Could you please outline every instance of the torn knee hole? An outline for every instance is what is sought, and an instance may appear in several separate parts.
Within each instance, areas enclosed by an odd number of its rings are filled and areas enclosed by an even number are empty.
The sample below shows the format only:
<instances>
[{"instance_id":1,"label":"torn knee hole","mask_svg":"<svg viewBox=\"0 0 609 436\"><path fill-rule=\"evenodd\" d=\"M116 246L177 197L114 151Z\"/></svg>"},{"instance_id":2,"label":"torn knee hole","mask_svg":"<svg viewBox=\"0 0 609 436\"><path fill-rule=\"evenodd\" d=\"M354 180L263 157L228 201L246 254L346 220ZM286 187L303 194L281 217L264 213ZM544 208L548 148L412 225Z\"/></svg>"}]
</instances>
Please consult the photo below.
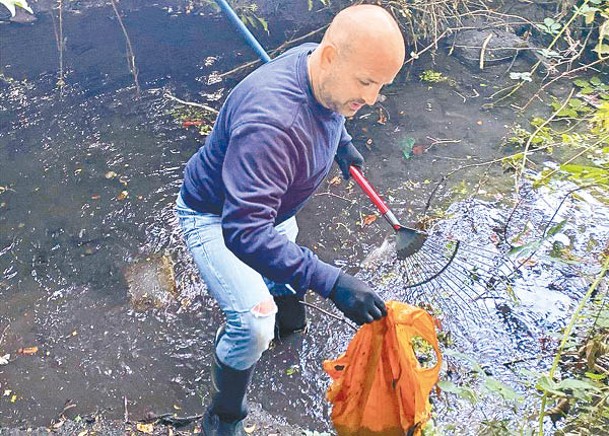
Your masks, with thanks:
<instances>
[{"instance_id":1,"label":"torn knee hole","mask_svg":"<svg viewBox=\"0 0 609 436\"><path fill-rule=\"evenodd\" d=\"M257 317L266 317L277 313L277 307L272 297L269 297L269 299L263 301L254 306L251 310L252 314Z\"/></svg>"}]
</instances>

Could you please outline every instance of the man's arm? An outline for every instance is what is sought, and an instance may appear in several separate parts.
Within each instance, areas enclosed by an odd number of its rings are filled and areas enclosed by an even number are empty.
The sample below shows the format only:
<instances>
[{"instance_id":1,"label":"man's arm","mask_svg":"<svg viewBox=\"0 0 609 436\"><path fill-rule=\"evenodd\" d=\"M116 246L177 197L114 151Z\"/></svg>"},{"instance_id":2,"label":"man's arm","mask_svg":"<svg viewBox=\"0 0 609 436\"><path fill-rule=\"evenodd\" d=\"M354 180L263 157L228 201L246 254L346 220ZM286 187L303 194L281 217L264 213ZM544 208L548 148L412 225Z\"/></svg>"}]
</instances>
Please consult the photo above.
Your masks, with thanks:
<instances>
[{"instance_id":1,"label":"man's arm","mask_svg":"<svg viewBox=\"0 0 609 436\"><path fill-rule=\"evenodd\" d=\"M298 293L303 293L310 288L324 297L328 297L337 280L340 269L323 262L310 250L293 243L274 229L275 221L283 196L294 179L299 163L299 152L293 142L286 133L276 127L247 124L236 128L231 137L224 163L223 176L225 187L225 202L222 214L222 225L225 242L228 248L245 263L266 277L279 283L289 283Z\"/></svg>"}]
</instances>

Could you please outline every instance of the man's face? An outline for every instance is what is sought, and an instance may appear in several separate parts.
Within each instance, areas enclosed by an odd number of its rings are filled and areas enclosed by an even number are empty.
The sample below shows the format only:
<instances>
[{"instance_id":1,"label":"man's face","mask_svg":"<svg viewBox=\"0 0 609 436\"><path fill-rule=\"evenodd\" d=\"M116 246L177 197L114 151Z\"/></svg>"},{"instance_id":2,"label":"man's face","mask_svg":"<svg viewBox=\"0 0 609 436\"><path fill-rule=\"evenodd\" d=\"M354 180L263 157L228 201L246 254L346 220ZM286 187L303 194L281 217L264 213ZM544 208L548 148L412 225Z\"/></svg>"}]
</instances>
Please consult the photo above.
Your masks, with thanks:
<instances>
[{"instance_id":1,"label":"man's face","mask_svg":"<svg viewBox=\"0 0 609 436\"><path fill-rule=\"evenodd\" d=\"M382 86L392 82L401 65L386 60L391 57L388 54L368 49L361 49L356 52L341 53L336 52L334 58L329 62L325 71L326 73L320 83L320 95L324 105L346 117L352 117L365 105L371 105L375 103Z\"/></svg>"}]
</instances>

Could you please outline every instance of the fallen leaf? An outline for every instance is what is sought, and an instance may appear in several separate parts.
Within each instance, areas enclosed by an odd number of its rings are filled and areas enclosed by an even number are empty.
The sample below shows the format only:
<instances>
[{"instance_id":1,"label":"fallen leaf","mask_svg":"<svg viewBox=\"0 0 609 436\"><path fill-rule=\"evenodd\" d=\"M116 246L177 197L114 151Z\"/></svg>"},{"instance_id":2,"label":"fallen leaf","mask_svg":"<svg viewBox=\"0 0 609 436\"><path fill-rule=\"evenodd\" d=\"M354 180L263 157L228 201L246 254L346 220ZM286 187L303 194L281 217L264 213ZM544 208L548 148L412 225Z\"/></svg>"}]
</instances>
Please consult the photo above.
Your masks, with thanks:
<instances>
[{"instance_id":1,"label":"fallen leaf","mask_svg":"<svg viewBox=\"0 0 609 436\"><path fill-rule=\"evenodd\" d=\"M385 115L383 110L379 108L379 119L378 117L377 123L384 125L386 124L387 119L386 115Z\"/></svg>"},{"instance_id":2,"label":"fallen leaf","mask_svg":"<svg viewBox=\"0 0 609 436\"><path fill-rule=\"evenodd\" d=\"M154 428L153 424L149 424L137 423L136 427L138 431L139 431L146 434L152 434L154 430Z\"/></svg>"},{"instance_id":3,"label":"fallen leaf","mask_svg":"<svg viewBox=\"0 0 609 436\"><path fill-rule=\"evenodd\" d=\"M97 194L95 194L91 196L92 201L93 200L97 200L101 198L101 195Z\"/></svg>"},{"instance_id":4,"label":"fallen leaf","mask_svg":"<svg viewBox=\"0 0 609 436\"><path fill-rule=\"evenodd\" d=\"M342 183L342 180L340 176L336 176L333 178L328 182L330 186L334 186L338 185Z\"/></svg>"},{"instance_id":5,"label":"fallen leaf","mask_svg":"<svg viewBox=\"0 0 609 436\"><path fill-rule=\"evenodd\" d=\"M129 195L128 191L124 190L117 195L117 200L122 201L126 199Z\"/></svg>"},{"instance_id":6,"label":"fallen leaf","mask_svg":"<svg viewBox=\"0 0 609 436\"><path fill-rule=\"evenodd\" d=\"M0 357L0 365L7 365L9 363L10 355L11 354L7 354L5 355Z\"/></svg>"},{"instance_id":7,"label":"fallen leaf","mask_svg":"<svg viewBox=\"0 0 609 436\"><path fill-rule=\"evenodd\" d=\"M33 347L29 347L19 348L18 351L19 354L30 355L34 354L38 351L38 347L36 346L31 346Z\"/></svg>"},{"instance_id":8,"label":"fallen leaf","mask_svg":"<svg viewBox=\"0 0 609 436\"><path fill-rule=\"evenodd\" d=\"M417 156L423 154L424 150L425 152L425 147L422 145L414 145L412 149L412 154Z\"/></svg>"},{"instance_id":9,"label":"fallen leaf","mask_svg":"<svg viewBox=\"0 0 609 436\"><path fill-rule=\"evenodd\" d=\"M374 214L369 214L371 215L365 215L363 218L363 226L365 226L371 224L377 220L378 216Z\"/></svg>"},{"instance_id":10,"label":"fallen leaf","mask_svg":"<svg viewBox=\"0 0 609 436\"><path fill-rule=\"evenodd\" d=\"M88 430L83 430L85 431L81 431L79 434L78 432L78 436L86 436L88 434Z\"/></svg>"},{"instance_id":11,"label":"fallen leaf","mask_svg":"<svg viewBox=\"0 0 609 436\"><path fill-rule=\"evenodd\" d=\"M184 120L181 126L185 128L193 126L200 126L202 125L202 121L200 120Z\"/></svg>"},{"instance_id":12,"label":"fallen leaf","mask_svg":"<svg viewBox=\"0 0 609 436\"><path fill-rule=\"evenodd\" d=\"M13 394L10 400L12 402L10 403L15 403L17 399L17 395L15 394Z\"/></svg>"},{"instance_id":13,"label":"fallen leaf","mask_svg":"<svg viewBox=\"0 0 609 436\"><path fill-rule=\"evenodd\" d=\"M109 171L105 174L105 178L108 179L112 179L116 177L117 175L117 173L113 171Z\"/></svg>"},{"instance_id":14,"label":"fallen leaf","mask_svg":"<svg viewBox=\"0 0 609 436\"><path fill-rule=\"evenodd\" d=\"M251 426L244 426L244 430L247 434L251 434L255 431L256 427L256 424L252 424Z\"/></svg>"},{"instance_id":15,"label":"fallen leaf","mask_svg":"<svg viewBox=\"0 0 609 436\"><path fill-rule=\"evenodd\" d=\"M11 395L12 391L13 390L7 389L5 390L4 391L3 396L5 396L6 397Z\"/></svg>"}]
</instances>

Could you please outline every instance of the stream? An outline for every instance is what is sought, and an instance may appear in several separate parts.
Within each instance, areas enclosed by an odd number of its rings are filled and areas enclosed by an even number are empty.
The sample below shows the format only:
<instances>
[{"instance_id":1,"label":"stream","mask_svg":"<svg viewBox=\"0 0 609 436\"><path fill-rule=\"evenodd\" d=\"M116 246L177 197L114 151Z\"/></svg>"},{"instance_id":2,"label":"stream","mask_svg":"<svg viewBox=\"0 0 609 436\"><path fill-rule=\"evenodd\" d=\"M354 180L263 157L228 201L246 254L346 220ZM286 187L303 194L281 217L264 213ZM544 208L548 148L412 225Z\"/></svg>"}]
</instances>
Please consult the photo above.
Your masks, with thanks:
<instances>
[{"instance_id":1,"label":"stream","mask_svg":"<svg viewBox=\"0 0 609 436\"><path fill-rule=\"evenodd\" d=\"M207 292L181 239L173 209L185 162L205 141L196 127L184 127L177 115L185 109L165 94L218 107L231 88L249 69L225 77L221 75L255 58L222 16L203 14L176 14L159 7L144 8L123 17L134 49L141 93L139 99L128 67L124 36L110 7L64 16L66 86L61 93L56 86L59 61L52 16L43 13L34 24L0 23L0 354L10 354L9 363L0 367L0 427L48 426L71 400L70 417L100 414L109 419L123 419L125 401L134 420L151 413L175 412L181 415L201 414L209 400L210 368L214 332L223 319ZM435 426L452 423L460 435L482 420L516 420L532 401L522 387L520 370L541 371L550 366L558 335L600 267L584 260L601 251L609 236L609 208L585 193L568 194L575 186L565 181L534 190L525 182L515 194L513 174L500 166L482 164L511 152L501 144L513 125L528 120L509 107L482 108L491 93L508 82L505 64L474 72L441 50L406 66L394 84L381 92L387 98L379 105L363 109L347 125L366 160L365 173L402 221L413 223L427 211L442 217L434 225L433 232L465 241L443 279L424 286L407 287L412 271L391 253L392 229L381 219L363 226L363 219L375 211L355 185L340 179L337 167L299 216L300 243L314 249L321 258L360 276L378 290L383 298L430 306L441 321L451 349L471 357L489 376L513 387L525 400L513 409L497 404L474 404L432 393ZM324 397L329 381L320 364L345 349L353 333L348 327L313 309L308 333L277 342L261 359L248 397L277 420L306 429L331 432L330 407ZM137 310L130 294L129 270L163 255L173 265L177 295L158 307ZM514 274L515 257L503 258L516 238L524 244L541 238L544 230L564 221L562 227L542 243L532 260ZM460 285L475 263L484 261L489 274L510 279L492 288ZM450 367L441 374L455 382L472 379L471 362L449 354ZM295 31L293 22L271 22L271 36L259 35L264 46L276 47ZM564 262L550 255L557 242L569 245L574 262ZM418 77L430 68L453 80L427 84ZM307 300L329 311L333 306L309 292ZM548 108L532 105L531 112L547 114ZM468 168L443 178L459 167L476 163ZM413 153L405 153L405 144L414 144Z\"/></svg>"}]
</instances>

